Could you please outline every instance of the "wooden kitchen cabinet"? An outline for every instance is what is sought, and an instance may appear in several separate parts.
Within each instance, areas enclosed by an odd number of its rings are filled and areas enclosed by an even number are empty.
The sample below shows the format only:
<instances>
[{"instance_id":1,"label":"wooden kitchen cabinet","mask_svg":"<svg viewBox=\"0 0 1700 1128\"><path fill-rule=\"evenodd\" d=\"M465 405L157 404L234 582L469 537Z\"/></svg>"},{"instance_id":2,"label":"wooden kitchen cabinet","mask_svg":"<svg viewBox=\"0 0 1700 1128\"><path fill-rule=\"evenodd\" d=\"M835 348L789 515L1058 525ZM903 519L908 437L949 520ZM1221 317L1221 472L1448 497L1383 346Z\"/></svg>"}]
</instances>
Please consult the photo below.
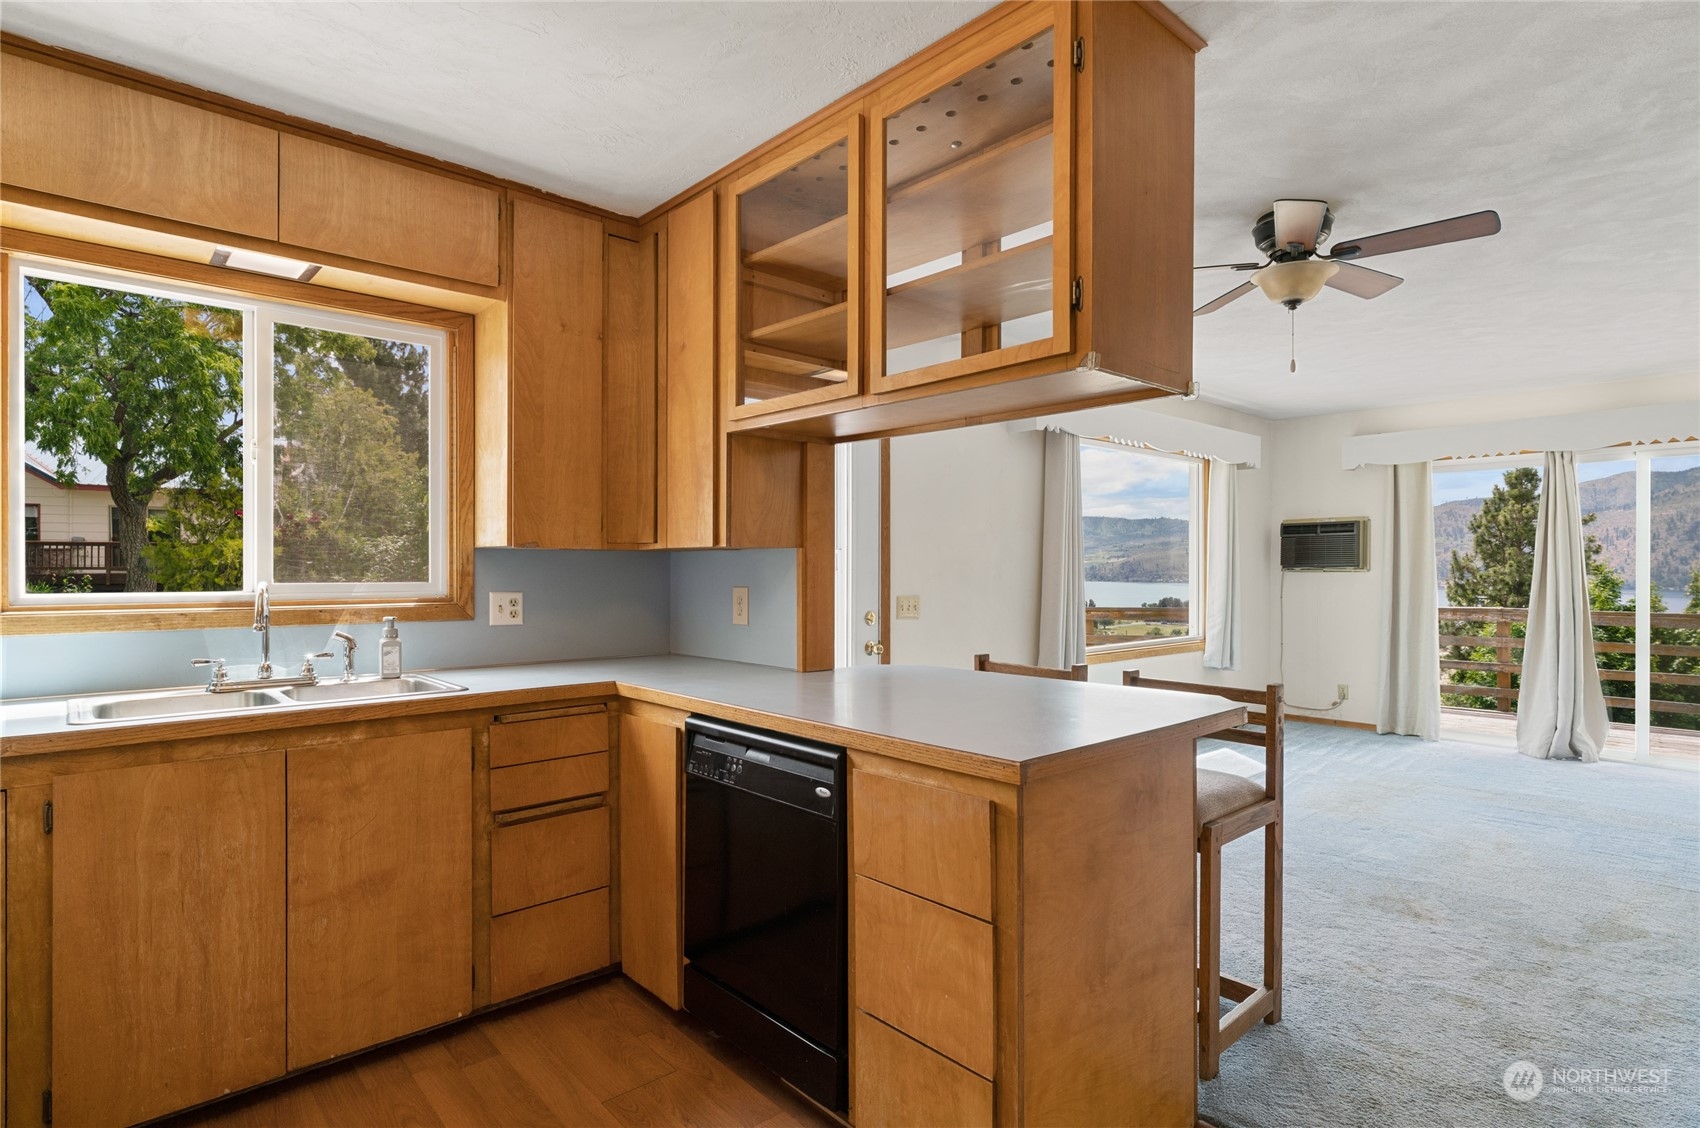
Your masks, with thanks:
<instances>
[{"instance_id":1,"label":"wooden kitchen cabinet","mask_svg":"<svg viewBox=\"0 0 1700 1128\"><path fill-rule=\"evenodd\" d=\"M866 347L837 390L826 390L818 372L811 390L766 396L755 406L732 400L727 425L734 431L831 441L936 429L1186 392L1191 385L1191 311L1194 52L1204 44L1163 8L1121 0L1074 4L1062 0L1005 6L950 38L941 50L891 71L871 94L853 95L841 105L866 115L866 185L847 227L866 230L865 268L842 313L849 326L866 325ZM722 265L723 303L750 278ZM824 308L782 331L817 330L829 317ZM733 374L738 350L723 344L722 373ZM744 252L727 220L722 244Z\"/></svg>"},{"instance_id":2,"label":"wooden kitchen cabinet","mask_svg":"<svg viewBox=\"0 0 1700 1128\"><path fill-rule=\"evenodd\" d=\"M729 184L724 226L722 357L727 383L728 419L740 419L788 407L835 400L861 391L861 274L862 118L851 113L799 139Z\"/></svg>"},{"instance_id":3,"label":"wooden kitchen cabinet","mask_svg":"<svg viewBox=\"0 0 1700 1128\"><path fill-rule=\"evenodd\" d=\"M603 548L603 432L604 232L601 220L527 196L511 196L513 260L508 307L506 356L482 358L477 394L478 432L477 525L479 546Z\"/></svg>"},{"instance_id":4,"label":"wooden kitchen cabinet","mask_svg":"<svg viewBox=\"0 0 1700 1128\"><path fill-rule=\"evenodd\" d=\"M339 742L288 751L288 1066L294 1069L454 1019L472 1007L472 739L464 728Z\"/></svg>"},{"instance_id":5,"label":"wooden kitchen cabinet","mask_svg":"<svg viewBox=\"0 0 1700 1128\"><path fill-rule=\"evenodd\" d=\"M0 177L6 185L76 201L271 240L278 239L279 130L218 113L189 103L8 52L0 69L0 151Z\"/></svg>"},{"instance_id":6,"label":"wooden kitchen cabinet","mask_svg":"<svg viewBox=\"0 0 1700 1128\"><path fill-rule=\"evenodd\" d=\"M498 716L489 728L490 766L490 1001L502 1001L608 967L614 960L611 912L611 814L606 797L611 784L609 715L603 705L531 710Z\"/></svg>"},{"instance_id":7,"label":"wooden kitchen cabinet","mask_svg":"<svg viewBox=\"0 0 1700 1128\"><path fill-rule=\"evenodd\" d=\"M620 717L620 930L623 973L675 1010L682 1007L683 940L681 839L683 820L682 755L683 713L675 721L625 714Z\"/></svg>"},{"instance_id":8,"label":"wooden kitchen cabinet","mask_svg":"<svg viewBox=\"0 0 1700 1128\"><path fill-rule=\"evenodd\" d=\"M660 486L657 353L658 271L659 237L652 231L635 240L609 233L605 245L605 311L606 317L603 431L604 468L603 487L604 538L610 546L652 546L658 542L658 491Z\"/></svg>"},{"instance_id":9,"label":"wooden kitchen cabinet","mask_svg":"<svg viewBox=\"0 0 1700 1128\"><path fill-rule=\"evenodd\" d=\"M52 1084L55 1124L134 1124L280 1075L285 1071L285 774L283 753L272 752L221 759L166 763L59 776L52 784Z\"/></svg>"},{"instance_id":10,"label":"wooden kitchen cabinet","mask_svg":"<svg viewBox=\"0 0 1700 1128\"><path fill-rule=\"evenodd\" d=\"M717 196L711 189L686 202L665 216L662 382L664 418L664 467L660 493L665 546L672 548L713 547L717 542L718 452L723 444L717 413L716 346L716 244Z\"/></svg>"},{"instance_id":11,"label":"wooden kitchen cabinet","mask_svg":"<svg viewBox=\"0 0 1700 1128\"><path fill-rule=\"evenodd\" d=\"M276 159L276 239L295 246L491 287L500 281L500 193L492 187L429 171L345 146L284 132Z\"/></svg>"}]
</instances>

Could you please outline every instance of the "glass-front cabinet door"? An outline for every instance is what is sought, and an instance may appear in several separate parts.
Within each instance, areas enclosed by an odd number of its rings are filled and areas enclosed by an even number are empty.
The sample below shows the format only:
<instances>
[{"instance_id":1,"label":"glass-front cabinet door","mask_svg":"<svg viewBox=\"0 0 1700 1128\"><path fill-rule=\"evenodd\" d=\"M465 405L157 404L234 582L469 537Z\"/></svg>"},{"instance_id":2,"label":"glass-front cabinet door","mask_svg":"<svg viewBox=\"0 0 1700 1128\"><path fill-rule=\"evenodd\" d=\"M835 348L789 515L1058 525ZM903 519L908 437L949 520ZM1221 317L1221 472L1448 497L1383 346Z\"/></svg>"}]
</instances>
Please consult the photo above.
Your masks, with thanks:
<instances>
[{"instance_id":1,"label":"glass-front cabinet door","mask_svg":"<svg viewBox=\"0 0 1700 1128\"><path fill-rule=\"evenodd\" d=\"M723 369L734 373L728 418L735 419L859 393L861 326L859 295L862 287L862 117L853 114L826 131L812 134L733 184L727 212L723 262L722 292L733 295L723 339Z\"/></svg>"},{"instance_id":2,"label":"glass-front cabinet door","mask_svg":"<svg viewBox=\"0 0 1700 1128\"><path fill-rule=\"evenodd\" d=\"M1073 99L1073 38L1068 5L1036 5L991 38L943 59L931 73L895 87L879 99L870 146L870 390L886 391L1068 352L1072 295L1070 140Z\"/></svg>"}]
</instances>

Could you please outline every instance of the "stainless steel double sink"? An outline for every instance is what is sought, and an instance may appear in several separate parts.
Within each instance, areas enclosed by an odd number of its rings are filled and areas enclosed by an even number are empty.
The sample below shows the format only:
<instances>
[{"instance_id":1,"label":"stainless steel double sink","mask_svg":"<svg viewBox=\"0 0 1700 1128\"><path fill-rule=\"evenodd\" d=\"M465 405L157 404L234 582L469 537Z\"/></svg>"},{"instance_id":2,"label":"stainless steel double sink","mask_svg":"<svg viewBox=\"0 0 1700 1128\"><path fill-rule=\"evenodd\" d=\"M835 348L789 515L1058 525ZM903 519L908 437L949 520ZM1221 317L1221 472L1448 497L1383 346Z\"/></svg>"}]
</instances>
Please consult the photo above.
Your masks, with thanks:
<instances>
[{"instance_id":1,"label":"stainless steel double sink","mask_svg":"<svg viewBox=\"0 0 1700 1128\"><path fill-rule=\"evenodd\" d=\"M410 674L388 679L369 676L351 680L272 688L248 688L215 694L202 687L68 700L67 723L81 725L255 712L295 706L340 704L461 692L466 687L424 675Z\"/></svg>"}]
</instances>

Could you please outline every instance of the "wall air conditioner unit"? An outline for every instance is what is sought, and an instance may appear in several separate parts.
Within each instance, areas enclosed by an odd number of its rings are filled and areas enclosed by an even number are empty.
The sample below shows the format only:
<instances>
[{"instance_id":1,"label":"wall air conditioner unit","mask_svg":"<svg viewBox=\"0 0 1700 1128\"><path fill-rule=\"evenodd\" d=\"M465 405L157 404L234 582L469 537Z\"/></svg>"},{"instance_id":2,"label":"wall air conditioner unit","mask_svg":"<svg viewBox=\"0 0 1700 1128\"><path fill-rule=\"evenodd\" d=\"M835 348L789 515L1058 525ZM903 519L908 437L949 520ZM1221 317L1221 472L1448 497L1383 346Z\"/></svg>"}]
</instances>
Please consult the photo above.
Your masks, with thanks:
<instances>
[{"instance_id":1,"label":"wall air conditioner unit","mask_svg":"<svg viewBox=\"0 0 1700 1128\"><path fill-rule=\"evenodd\" d=\"M1313 519L1284 521L1281 525L1281 566L1283 570L1300 571L1368 571L1368 518L1344 518L1340 519Z\"/></svg>"}]
</instances>

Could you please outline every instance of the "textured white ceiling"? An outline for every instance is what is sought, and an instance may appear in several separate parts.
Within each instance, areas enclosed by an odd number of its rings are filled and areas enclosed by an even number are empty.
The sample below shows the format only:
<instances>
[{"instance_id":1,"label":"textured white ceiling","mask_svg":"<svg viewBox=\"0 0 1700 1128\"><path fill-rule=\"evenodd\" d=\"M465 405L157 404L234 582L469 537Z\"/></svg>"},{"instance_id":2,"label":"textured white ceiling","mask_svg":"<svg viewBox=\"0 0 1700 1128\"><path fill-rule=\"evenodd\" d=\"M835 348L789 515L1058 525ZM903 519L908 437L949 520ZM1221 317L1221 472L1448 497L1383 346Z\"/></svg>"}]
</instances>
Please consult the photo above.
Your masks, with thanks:
<instances>
[{"instance_id":1,"label":"textured white ceiling","mask_svg":"<svg viewBox=\"0 0 1700 1128\"><path fill-rule=\"evenodd\" d=\"M647 211L993 6L992 0L941 2L770 0L766 2L279 2L82 2L7 0L0 8L0 27L40 41L71 48L628 214Z\"/></svg>"},{"instance_id":2,"label":"textured white ceiling","mask_svg":"<svg viewBox=\"0 0 1700 1128\"><path fill-rule=\"evenodd\" d=\"M1330 289L1296 315L1299 374L1287 374L1288 314L1256 293L1196 322L1197 376L1207 399L1277 418L1700 371L1700 4L1596 2L1259 2L1175 0L1173 7L1212 44L1198 58L1196 262L1252 260L1251 224L1279 196L1330 200L1339 237L1359 236L1490 207L1500 211L1505 231L1488 239L1376 258L1366 265L1405 276L1406 284L1371 302ZM0 26L33 38L87 52L631 214L647 210L991 6L988 2L561 3L80 3L5 0ZM1245 276L1211 274L1200 280L1194 305L1226 290Z\"/></svg>"},{"instance_id":3,"label":"textured white ceiling","mask_svg":"<svg viewBox=\"0 0 1700 1128\"><path fill-rule=\"evenodd\" d=\"M1196 263L1257 260L1250 226L1279 197L1328 199L1336 212L1335 236L1346 239L1489 208L1499 211L1504 230L1490 238L1378 257L1364 265L1405 277L1405 284L1370 302L1330 289L1295 314L1298 375L1288 374L1289 314L1256 291L1195 322L1195 374L1205 398L1275 418L1525 391L1538 415L1542 389L1700 370L1700 5L1572 2L1246 3L1208 0L1175 9L1211 43L1198 59ZM1247 276L1214 271L1197 277L1195 307L1229 289Z\"/></svg>"}]
</instances>

